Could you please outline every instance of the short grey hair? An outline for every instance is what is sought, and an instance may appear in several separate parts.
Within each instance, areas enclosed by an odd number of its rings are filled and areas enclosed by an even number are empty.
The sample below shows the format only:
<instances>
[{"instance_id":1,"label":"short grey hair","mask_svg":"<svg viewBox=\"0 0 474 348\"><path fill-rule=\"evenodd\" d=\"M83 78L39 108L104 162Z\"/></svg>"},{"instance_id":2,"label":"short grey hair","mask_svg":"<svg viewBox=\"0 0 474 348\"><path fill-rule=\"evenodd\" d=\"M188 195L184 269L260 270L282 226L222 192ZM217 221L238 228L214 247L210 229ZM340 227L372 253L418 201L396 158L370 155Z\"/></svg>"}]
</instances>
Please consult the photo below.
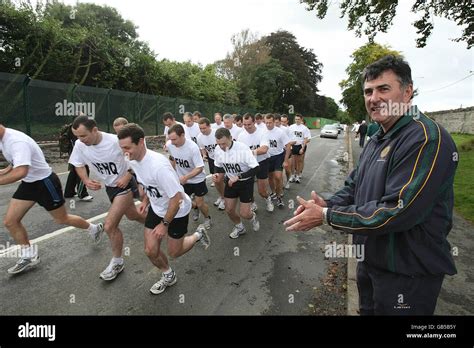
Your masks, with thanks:
<instances>
[{"instance_id":1,"label":"short grey hair","mask_svg":"<svg viewBox=\"0 0 474 348\"><path fill-rule=\"evenodd\" d=\"M230 114L225 114L223 117L224 120L229 119L233 120L233 116Z\"/></svg>"}]
</instances>

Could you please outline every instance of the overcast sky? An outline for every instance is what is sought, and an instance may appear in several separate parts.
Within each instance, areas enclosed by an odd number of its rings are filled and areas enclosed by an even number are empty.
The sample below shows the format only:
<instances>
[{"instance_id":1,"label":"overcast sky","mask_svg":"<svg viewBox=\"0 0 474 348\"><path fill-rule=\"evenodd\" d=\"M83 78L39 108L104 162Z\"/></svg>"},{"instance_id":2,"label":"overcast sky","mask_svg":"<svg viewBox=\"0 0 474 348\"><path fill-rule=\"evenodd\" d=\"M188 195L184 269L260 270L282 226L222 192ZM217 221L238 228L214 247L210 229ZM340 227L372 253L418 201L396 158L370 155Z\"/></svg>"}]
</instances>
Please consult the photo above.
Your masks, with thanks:
<instances>
[{"instance_id":1,"label":"overcast sky","mask_svg":"<svg viewBox=\"0 0 474 348\"><path fill-rule=\"evenodd\" d=\"M116 8L123 17L132 21L138 28L140 39L147 42L160 59L165 58L178 61L190 61L205 65L223 58L231 49L230 37L246 28L263 36L279 29L287 30L294 34L301 46L312 49L324 66L322 73L323 79L319 86L320 93L333 98L338 102L341 98L341 91L337 83L346 78L345 69L351 62L350 54L368 41L365 37L357 38L352 31L346 31L347 19L340 19L339 1L332 1L328 14L324 20L318 19L314 12L309 12L297 0L95 0L82 2L91 2L108 5ZM401 51L411 66L415 87L420 91L414 102L424 111L432 111L470 106L474 106L474 75L449 87L443 88L465 77L474 72L474 49L468 50L465 42L456 43L449 39L459 37L462 31L455 23L439 17L434 18L434 32L428 40L427 47L421 49L415 47L416 29L411 25L419 16L410 12L413 0L401 1L393 25L387 34L378 34L375 42L388 45L393 49ZM76 0L64 0L68 4L75 4Z\"/></svg>"}]
</instances>

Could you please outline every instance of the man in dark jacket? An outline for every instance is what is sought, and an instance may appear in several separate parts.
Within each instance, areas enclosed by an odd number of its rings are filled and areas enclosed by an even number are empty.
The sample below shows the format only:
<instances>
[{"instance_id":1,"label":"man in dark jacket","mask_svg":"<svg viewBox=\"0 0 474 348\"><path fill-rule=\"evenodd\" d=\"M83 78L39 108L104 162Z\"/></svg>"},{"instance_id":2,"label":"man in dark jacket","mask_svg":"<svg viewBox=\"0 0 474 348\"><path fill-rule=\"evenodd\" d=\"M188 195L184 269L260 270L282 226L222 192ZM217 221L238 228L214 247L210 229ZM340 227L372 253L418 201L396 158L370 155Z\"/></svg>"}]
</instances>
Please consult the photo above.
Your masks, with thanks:
<instances>
[{"instance_id":1,"label":"man in dark jacket","mask_svg":"<svg viewBox=\"0 0 474 348\"><path fill-rule=\"evenodd\" d=\"M358 131L359 137L359 146L363 148L364 146L366 136L367 132L367 125L365 121L366 120L363 120L360 126Z\"/></svg>"},{"instance_id":2,"label":"man in dark jacket","mask_svg":"<svg viewBox=\"0 0 474 348\"><path fill-rule=\"evenodd\" d=\"M365 68L363 75L365 104L370 117L381 127L361 153L359 164L346 180L344 187L327 200L322 200L314 191L309 201L298 198L300 205L295 213L295 217L285 222L290 231L304 231L326 223L337 229L353 234L354 243L364 249L364 261L358 262L357 273L360 311L361 315L433 315L444 276L457 274L447 237L452 227L453 197L453 182L458 160L457 150L451 137L446 130L420 112L416 106L412 106L413 86L410 66L399 57L387 56Z\"/></svg>"}]
</instances>

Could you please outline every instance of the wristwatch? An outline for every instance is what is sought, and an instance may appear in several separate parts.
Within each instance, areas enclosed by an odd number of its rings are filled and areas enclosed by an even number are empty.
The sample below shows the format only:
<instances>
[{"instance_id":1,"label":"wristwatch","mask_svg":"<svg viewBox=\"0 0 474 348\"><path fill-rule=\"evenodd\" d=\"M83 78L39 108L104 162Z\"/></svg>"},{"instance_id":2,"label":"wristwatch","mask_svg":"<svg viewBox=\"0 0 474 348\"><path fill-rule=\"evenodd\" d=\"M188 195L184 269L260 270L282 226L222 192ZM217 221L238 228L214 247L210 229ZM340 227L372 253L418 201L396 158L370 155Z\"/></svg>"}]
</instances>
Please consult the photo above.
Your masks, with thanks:
<instances>
[{"instance_id":1,"label":"wristwatch","mask_svg":"<svg viewBox=\"0 0 474 348\"><path fill-rule=\"evenodd\" d=\"M164 219L163 218L162 222L164 226L168 227L170 223L170 222Z\"/></svg>"}]
</instances>

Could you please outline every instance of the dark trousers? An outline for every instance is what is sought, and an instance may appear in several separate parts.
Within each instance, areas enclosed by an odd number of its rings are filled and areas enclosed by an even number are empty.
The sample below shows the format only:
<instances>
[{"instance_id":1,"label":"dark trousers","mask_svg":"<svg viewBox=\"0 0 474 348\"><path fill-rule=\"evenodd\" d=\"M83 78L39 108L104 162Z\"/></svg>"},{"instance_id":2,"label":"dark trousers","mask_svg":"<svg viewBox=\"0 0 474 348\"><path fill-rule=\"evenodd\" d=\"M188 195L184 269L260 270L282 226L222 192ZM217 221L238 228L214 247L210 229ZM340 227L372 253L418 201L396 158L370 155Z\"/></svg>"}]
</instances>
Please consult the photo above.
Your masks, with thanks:
<instances>
[{"instance_id":1,"label":"dark trousers","mask_svg":"<svg viewBox=\"0 0 474 348\"><path fill-rule=\"evenodd\" d=\"M444 277L444 275L430 275L413 277L391 272L370 266L366 262L362 261L357 263L357 283L359 294L359 301L360 315L433 315L435 310L436 304Z\"/></svg>"},{"instance_id":2,"label":"dark trousers","mask_svg":"<svg viewBox=\"0 0 474 348\"><path fill-rule=\"evenodd\" d=\"M366 139L366 135L364 134L360 134L360 136L359 143L360 147L364 147L365 139Z\"/></svg>"},{"instance_id":3,"label":"dark trousers","mask_svg":"<svg viewBox=\"0 0 474 348\"><path fill-rule=\"evenodd\" d=\"M80 178L77 174L74 166L69 165L69 172L67 180L65 187L64 196L66 198L73 198L76 193L77 188L77 192L78 198L83 198L89 195L86 187L83 183ZM88 176L89 174L89 167L85 166Z\"/></svg>"}]
</instances>

